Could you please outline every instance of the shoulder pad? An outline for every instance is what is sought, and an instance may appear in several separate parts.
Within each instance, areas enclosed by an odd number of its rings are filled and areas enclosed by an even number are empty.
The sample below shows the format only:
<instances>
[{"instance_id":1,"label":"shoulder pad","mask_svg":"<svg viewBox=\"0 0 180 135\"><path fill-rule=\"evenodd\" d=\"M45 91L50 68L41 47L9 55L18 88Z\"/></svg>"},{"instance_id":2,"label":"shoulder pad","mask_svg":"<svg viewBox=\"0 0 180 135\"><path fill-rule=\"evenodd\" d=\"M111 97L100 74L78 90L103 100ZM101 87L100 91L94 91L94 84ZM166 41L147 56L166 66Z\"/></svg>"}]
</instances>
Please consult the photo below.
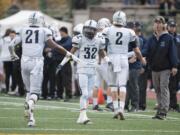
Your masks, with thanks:
<instances>
[{"instance_id":1,"label":"shoulder pad","mask_svg":"<svg viewBox=\"0 0 180 135\"><path fill-rule=\"evenodd\" d=\"M72 43L75 44L79 44L82 39L83 35L82 37L82 34L81 34L74 36L72 39Z\"/></svg>"}]
</instances>

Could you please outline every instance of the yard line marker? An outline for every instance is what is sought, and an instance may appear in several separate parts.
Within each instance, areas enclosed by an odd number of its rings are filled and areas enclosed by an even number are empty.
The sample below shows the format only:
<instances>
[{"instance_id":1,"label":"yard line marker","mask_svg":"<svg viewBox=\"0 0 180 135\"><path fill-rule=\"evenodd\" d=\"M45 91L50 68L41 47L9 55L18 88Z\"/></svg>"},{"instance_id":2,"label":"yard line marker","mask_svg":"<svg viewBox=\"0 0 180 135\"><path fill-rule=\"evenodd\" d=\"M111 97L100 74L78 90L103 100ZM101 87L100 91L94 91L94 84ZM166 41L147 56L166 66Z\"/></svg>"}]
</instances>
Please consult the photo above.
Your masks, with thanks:
<instances>
[{"instance_id":1,"label":"yard line marker","mask_svg":"<svg viewBox=\"0 0 180 135\"><path fill-rule=\"evenodd\" d=\"M158 133L180 133L180 130L141 130L125 129L118 129L114 130L110 129L81 129L83 128L78 129L68 128L70 129L66 128L68 129L64 128L58 129L53 128L55 129L51 128L53 129L43 128L0 128L0 130L7 131L13 131L11 130L18 131L78 131L76 132L81 131L97 132L146 132L155 133L153 132Z\"/></svg>"},{"instance_id":2,"label":"yard line marker","mask_svg":"<svg viewBox=\"0 0 180 135\"><path fill-rule=\"evenodd\" d=\"M66 107L57 106L53 105L49 106L50 105L36 105L37 108L42 109L48 110L55 109L60 109L69 110L73 112L74 111L79 112L79 109L78 108ZM152 115L139 114L131 113L125 113L125 116L132 116L141 117L152 118ZM23 103L5 102L7 101L4 102L2 101L1 100L0 105L10 105L19 106L23 106ZM109 115L114 113L112 112L97 112L92 110L88 110L88 112L97 114L102 115L102 114ZM180 120L180 118L174 117L170 117L169 115L168 119L173 119Z\"/></svg>"},{"instance_id":3,"label":"yard line marker","mask_svg":"<svg viewBox=\"0 0 180 135\"><path fill-rule=\"evenodd\" d=\"M74 120L75 119L76 120L78 118L74 117L70 117L72 118L68 117L69 118L63 117L48 117L50 118L46 117L47 118L43 117L38 117L35 119L40 120L58 120L56 119L60 120L64 119L65 120ZM140 117L136 118L138 117L134 118L129 118L126 120L131 121L138 120L143 121L147 121L151 120L146 118ZM0 117L0 119L25 119L22 117L2 117L4 116ZM179 122L179 120L173 119L169 119L169 121L174 121L172 122L176 121ZM100 118L96 117L96 119L103 119L101 118ZM95 117L91 117L93 120Z\"/></svg>"},{"instance_id":4,"label":"yard line marker","mask_svg":"<svg viewBox=\"0 0 180 135\"><path fill-rule=\"evenodd\" d=\"M66 102L56 101L49 101L43 100L39 100L40 103L56 103L60 104L58 103L63 104L68 104L75 105L79 106L79 103ZM25 99L23 98L9 97L0 97L0 100L3 99L16 100L23 101L24 103Z\"/></svg>"}]
</instances>

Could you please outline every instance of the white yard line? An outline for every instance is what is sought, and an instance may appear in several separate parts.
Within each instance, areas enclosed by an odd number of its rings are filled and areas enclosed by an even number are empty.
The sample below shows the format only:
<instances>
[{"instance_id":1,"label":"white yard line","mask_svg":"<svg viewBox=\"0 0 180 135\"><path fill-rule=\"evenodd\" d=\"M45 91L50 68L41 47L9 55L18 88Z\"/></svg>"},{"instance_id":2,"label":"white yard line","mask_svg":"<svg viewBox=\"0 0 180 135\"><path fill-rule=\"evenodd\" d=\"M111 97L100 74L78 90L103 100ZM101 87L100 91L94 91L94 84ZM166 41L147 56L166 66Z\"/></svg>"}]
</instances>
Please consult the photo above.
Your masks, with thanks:
<instances>
[{"instance_id":1,"label":"white yard line","mask_svg":"<svg viewBox=\"0 0 180 135\"><path fill-rule=\"evenodd\" d=\"M36 105L37 108L47 110L57 109L56 110L58 109L63 110L70 110L72 112L78 112L79 110L79 108L69 107L64 107L52 105ZM129 116L145 118L151 118L152 116L153 115L149 115L134 113L125 113L125 116ZM23 103L7 102L2 101L1 100L0 105L11 105L16 106L23 107L24 104ZM97 114L102 115L102 114L107 115L113 114L113 112L97 112L92 110L88 110L88 112ZM168 116L168 119L179 120L180 120L180 118L174 117L172 117ZM65 104L67 104L66 102ZM1 109L3 109L2 107Z\"/></svg>"},{"instance_id":2,"label":"white yard line","mask_svg":"<svg viewBox=\"0 0 180 135\"><path fill-rule=\"evenodd\" d=\"M79 103L66 102L58 101L59 100L55 101L51 100L50 101L46 100L39 100L40 103L54 103L58 104L56 103L60 104L64 104L77 105L79 106ZM21 98L11 97L0 97L0 101L2 99L14 100L13 101L15 100L22 101L24 102L25 100L25 98Z\"/></svg>"},{"instance_id":3,"label":"white yard line","mask_svg":"<svg viewBox=\"0 0 180 135\"><path fill-rule=\"evenodd\" d=\"M74 105L79 107L79 103L65 102L59 101L55 101L49 100L51 101L45 100L39 100L38 104L39 103L44 103L53 104L53 103L57 104L70 105ZM0 97L0 101L2 99L14 100L12 101L16 100L24 102L25 101L24 98L10 97ZM144 111L138 111L141 112L156 112L153 110L147 110L147 109Z\"/></svg>"},{"instance_id":4,"label":"white yard line","mask_svg":"<svg viewBox=\"0 0 180 135\"><path fill-rule=\"evenodd\" d=\"M69 118L63 117L48 117L50 118L46 117L38 117L35 119L40 120L63 120L61 119L66 120L75 120L78 118L74 117L67 117ZM129 118L126 120L131 121L136 121L134 120L143 121L147 121L151 120L146 118L140 117L136 118ZM4 116L0 117L0 121L2 119L10 119L8 120L13 119L23 119L23 117L2 117ZM172 119L167 120L170 121L175 122L173 121L179 122L180 120ZM95 117L91 117L91 119L97 119L102 119L102 117L100 118L96 117L96 118Z\"/></svg>"},{"instance_id":5,"label":"white yard line","mask_svg":"<svg viewBox=\"0 0 180 135\"><path fill-rule=\"evenodd\" d=\"M2 130L5 131L13 131L11 130L18 131L78 131L76 132L82 131L97 132L143 132L158 133L180 133L180 130L139 130L125 129L121 129L123 130L119 129L114 130L112 129L85 129L79 128L81 129L66 128L68 129L64 128L55 129L42 128L38 128L34 127L36 128L0 128L1 132Z\"/></svg>"}]
</instances>

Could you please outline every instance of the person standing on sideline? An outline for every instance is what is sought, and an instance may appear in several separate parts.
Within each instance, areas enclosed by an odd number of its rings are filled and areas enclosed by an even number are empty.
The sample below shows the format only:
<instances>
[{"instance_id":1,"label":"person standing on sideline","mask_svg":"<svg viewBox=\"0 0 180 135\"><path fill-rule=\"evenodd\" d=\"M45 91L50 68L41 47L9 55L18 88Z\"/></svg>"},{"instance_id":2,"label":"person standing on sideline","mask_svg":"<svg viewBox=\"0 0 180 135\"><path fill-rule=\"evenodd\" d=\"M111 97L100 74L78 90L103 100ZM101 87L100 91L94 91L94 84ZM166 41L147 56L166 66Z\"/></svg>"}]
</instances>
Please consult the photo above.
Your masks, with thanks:
<instances>
[{"instance_id":1,"label":"person standing on sideline","mask_svg":"<svg viewBox=\"0 0 180 135\"><path fill-rule=\"evenodd\" d=\"M146 46L142 52L147 58L149 62L149 64L152 70L152 79L153 83L156 93L158 106L157 111L154 117L151 118L156 119L163 120L165 119L168 112L169 106L169 97L170 99L169 90L169 78L171 73L173 77L174 76L175 76L177 72L178 61L176 47L174 43L173 37L168 33L166 29L166 25L164 17L160 16L158 16L154 19L153 30L154 28L154 33L148 40Z\"/></svg>"},{"instance_id":2,"label":"person standing on sideline","mask_svg":"<svg viewBox=\"0 0 180 135\"><path fill-rule=\"evenodd\" d=\"M64 90L66 96L64 100L65 102L70 100L72 97L72 70L71 63L72 62L68 61L57 74L56 78L57 92L57 97L62 98L63 98L63 96ZM65 27L61 27L59 31L60 31L61 39L61 40L57 42L60 45L62 45L62 47L69 51L71 50L72 46L72 39L68 34L68 29ZM60 54L55 50L55 53L53 53L57 56L53 58L56 58L57 64L56 66L63 60L64 56Z\"/></svg>"},{"instance_id":3,"label":"person standing on sideline","mask_svg":"<svg viewBox=\"0 0 180 135\"><path fill-rule=\"evenodd\" d=\"M180 113L180 107L178 103L177 102L177 96L176 96L178 89L178 87L180 79L180 65L178 65L178 71L176 75L174 77L171 73L169 85L170 97L170 101L169 110L171 110L176 111ZM176 31L176 22L173 20L169 20L167 24L167 28L169 33L173 36L175 44L177 48L177 53L179 61L180 59L180 33L179 35Z\"/></svg>"}]
</instances>

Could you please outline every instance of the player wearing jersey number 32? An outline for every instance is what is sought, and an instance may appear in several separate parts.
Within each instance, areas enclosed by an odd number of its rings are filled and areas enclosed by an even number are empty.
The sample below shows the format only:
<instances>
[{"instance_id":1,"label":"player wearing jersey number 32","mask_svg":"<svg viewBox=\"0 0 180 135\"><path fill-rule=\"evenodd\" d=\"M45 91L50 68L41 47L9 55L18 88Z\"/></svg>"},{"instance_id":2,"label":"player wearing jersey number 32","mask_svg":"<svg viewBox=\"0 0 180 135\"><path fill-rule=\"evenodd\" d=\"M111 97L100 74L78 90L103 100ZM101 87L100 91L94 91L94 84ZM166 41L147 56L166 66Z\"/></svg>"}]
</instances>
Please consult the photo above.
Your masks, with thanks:
<instances>
[{"instance_id":1,"label":"player wearing jersey number 32","mask_svg":"<svg viewBox=\"0 0 180 135\"><path fill-rule=\"evenodd\" d=\"M86 124L90 122L90 120L87 116L86 112L87 110L87 106L88 98L91 97L92 97L92 93L93 87L95 82L96 66L95 66L97 62L96 58L99 53L102 57L103 57L107 58L107 56L105 57L105 51L104 53L105 43L105 39L101 36L96 36L97 30L97 22L93 20L89 20L87 21L86 21L83 27L83 33L78 35L74 36L72 40L73 46L72 50L71 48L71 53L75 53L78 49L79 53L79 57L80 61L77 65L77 72L79 76L79 84L82 91L82 94L80 98L80 113L79 117L77 121L78 124ZM62 61L65 61L66 57L65 59Z\"/></svg>"}]
</instances>

